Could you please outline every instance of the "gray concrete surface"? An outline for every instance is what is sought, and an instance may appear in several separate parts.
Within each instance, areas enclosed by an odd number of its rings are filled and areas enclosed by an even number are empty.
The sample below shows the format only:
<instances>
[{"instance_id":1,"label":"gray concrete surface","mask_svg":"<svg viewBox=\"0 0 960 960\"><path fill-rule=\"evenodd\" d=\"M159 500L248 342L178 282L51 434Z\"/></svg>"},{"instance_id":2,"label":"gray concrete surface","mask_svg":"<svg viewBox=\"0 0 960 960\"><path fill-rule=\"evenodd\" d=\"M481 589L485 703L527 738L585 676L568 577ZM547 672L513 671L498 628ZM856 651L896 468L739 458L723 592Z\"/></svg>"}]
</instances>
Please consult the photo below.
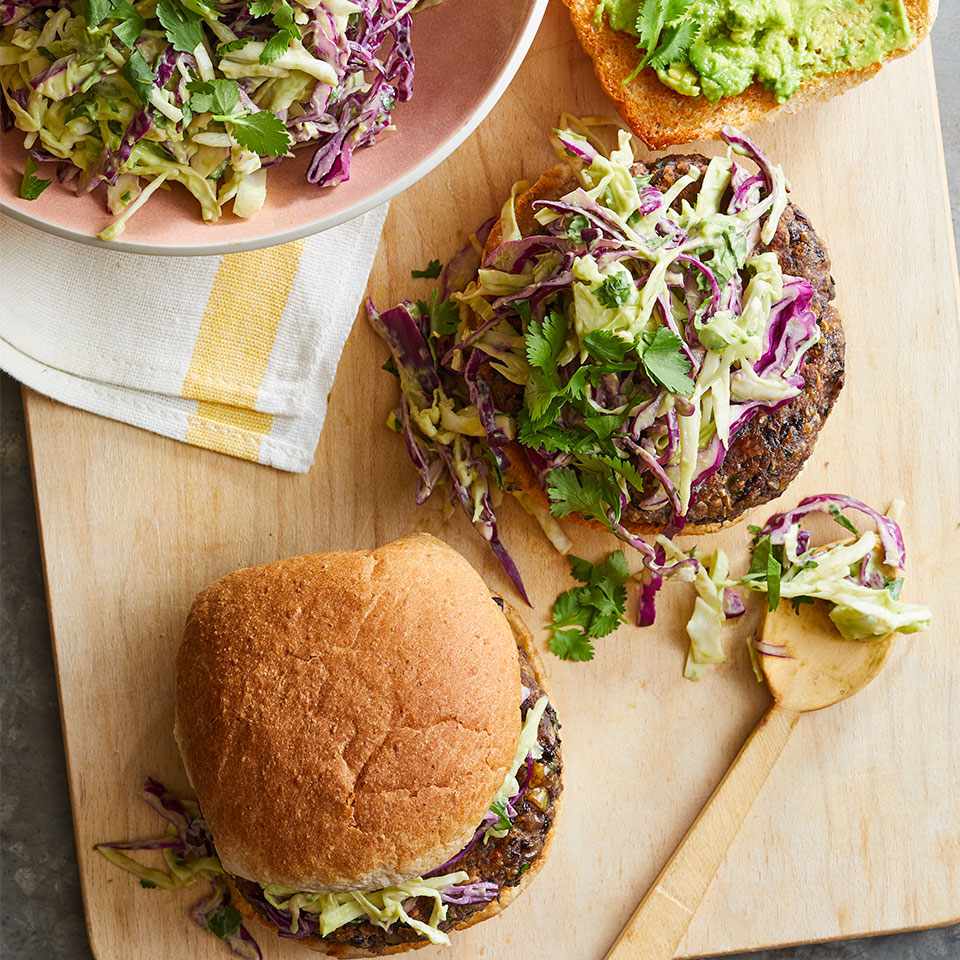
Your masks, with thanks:
<instances>
[{"instance_id":1,"label":"gray concrete surface","mask_svg":"<svg viewBox=\"0 0 960 960\"><path fill-rule=\"evenodd\" d=\"M0 385L0 619L0 855L0 956L6 960L89 960L91 954L85 934L74 847L35 516L19 389L5 374ZM751 960L960 960L960 930L959 926L940 930L750 954ZM933 37L955 233L960 239L960 0L943 0Z\"/></svg>"}]
</instances>

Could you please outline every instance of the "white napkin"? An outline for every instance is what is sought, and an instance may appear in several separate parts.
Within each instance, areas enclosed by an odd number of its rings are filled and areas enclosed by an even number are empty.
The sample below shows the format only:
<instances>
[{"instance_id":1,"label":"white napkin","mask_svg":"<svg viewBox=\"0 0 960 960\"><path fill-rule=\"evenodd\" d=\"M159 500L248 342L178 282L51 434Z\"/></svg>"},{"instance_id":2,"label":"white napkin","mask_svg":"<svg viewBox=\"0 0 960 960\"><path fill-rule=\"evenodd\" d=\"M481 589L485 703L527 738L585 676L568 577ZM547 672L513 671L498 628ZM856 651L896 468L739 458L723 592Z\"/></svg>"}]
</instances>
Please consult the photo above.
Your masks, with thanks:
<instances>
[{"instance_id":1,"label":"white napkin","mask_svg":"<svg viewBox=\"0 0 960 960\"><path fill-rule=\"evenodd\" d=\"M0 368L33 389L65 403L183 441L291 471L306 472L312 461L340 355L363 296L387 211L386 204L350 222L305 240L263 250L218 257L151 257L99 250L51 237L0 215Z\"/></svg>"}]
</instances>

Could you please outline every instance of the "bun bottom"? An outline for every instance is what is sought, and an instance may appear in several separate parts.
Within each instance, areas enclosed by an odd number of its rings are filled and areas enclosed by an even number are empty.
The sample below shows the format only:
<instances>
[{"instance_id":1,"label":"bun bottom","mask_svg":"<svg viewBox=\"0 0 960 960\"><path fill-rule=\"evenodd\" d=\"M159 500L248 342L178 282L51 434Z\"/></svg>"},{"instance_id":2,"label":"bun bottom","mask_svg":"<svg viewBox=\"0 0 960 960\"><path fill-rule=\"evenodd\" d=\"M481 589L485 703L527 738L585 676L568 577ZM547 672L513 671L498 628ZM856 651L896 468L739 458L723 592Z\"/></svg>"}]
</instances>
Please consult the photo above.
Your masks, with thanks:
<instances>
[{"instance_id":1,"label":"bun bottom","mask_svg":"<svg viewBox=\"0 0 960 960\"><path fill-rule=\"evenodd\" d=\"M540 853L523 875L519 883L503 889L498 899L451 928L446 932L453 934L495 917L501 913L524 892L544 864L554 839L563 797L562 792L555 802L553 819ZM337 942L326 942L319 937L306 940L289 942L298 944L315 953L345 960L386 956L415 950L433 945L425 939L368 950ZM535 648L532 635L518 612L504 600L503 610L519 646L527 656L539 684L545 689L542 659ZM276 929L262 918L235 886L232 878L228 877L227 882L231 897L231 902L241 915L247 928L265 929L276 935Z\"/></svg>"}]
</instances>

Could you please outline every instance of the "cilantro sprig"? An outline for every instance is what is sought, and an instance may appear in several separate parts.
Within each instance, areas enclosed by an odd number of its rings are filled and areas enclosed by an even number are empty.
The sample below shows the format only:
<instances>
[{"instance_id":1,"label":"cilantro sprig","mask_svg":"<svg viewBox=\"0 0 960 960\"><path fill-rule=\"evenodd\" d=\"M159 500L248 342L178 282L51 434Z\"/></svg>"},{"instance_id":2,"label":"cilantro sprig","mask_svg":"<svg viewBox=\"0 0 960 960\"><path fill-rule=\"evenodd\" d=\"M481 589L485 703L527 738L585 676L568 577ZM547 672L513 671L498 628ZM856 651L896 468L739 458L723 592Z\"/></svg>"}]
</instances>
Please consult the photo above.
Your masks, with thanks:
<instances>
[{"instance_id":1,"label":"cilantro sprig","mask_svg":"<svg viewBox=\"0 0 960 960\"><path fill-rule=\"evenodd\" d=\"M772 612L779 606L781 577L784 565L783 545L774 545L769 534L755 540L753 545L750 568L742 580L746 583L766 583L768 609Z\"/></svg>"},{"instance_id":2,"label":"cilantro sprig","mask_svg":"<svg viewBox=\"0 0 960 960\"><path fill-rule=\"evenodd\" d=\"M190 107L194 113L211 113L214 120L226 123L239 144L261 156L282 156L289 150L292 141L290 135L282 121L274 114L266 109L252 114L240 106L239 86L235 80L216 79L211 81L194 81L187 85L191 94Z\"/></svg>"},{"instance_id":3,"label":"cilantro sprig","mask_svg":"<svg viewBox=\"0 0 960 960\"><path fill-rule=\"evenodd\" d=\"M120 20L111 32L127 47L132 49L146 25L145 19L128 0L87 0L85 16L88 25L91 29L99 27L108 20Z\"/></svg>"},{"instance_id":4,"label":"cilantro sprig","mask_svg":"<svg viewBox=\"0 0 960 960\"><path fill-rule=\"evenodd\" d=\"M276 32L267 41L259 57L259 62L264 65L269 65L281 57L288 49L291 43L302 38L300 29L296 22L294 9L287 0L254 0L249 5L250 15L256 19L261 19L269 15Z\"/></svg>"},{"instance_id":5,"label":"cilantro sprig","mask_svg":"<svg viewBox=\"0 0 960 960\"><path fill-rule=\"evenodd\" d=\"M191 53L203 43L203 35L202 20L197 14L183 6L176 0L157 0L156 14L169 42L178 52Z\"/></svg>"},{"instance_id":6,"label":"cilantro sprig","mask_svg":"<svg viewBox=\"0 0 960 960\"><path fill-rule=\"evenodd\" d=\"M411 277L415 279L437 279L440 275L443 269L442 263L437 259L431 259L427 267L423 269L415 269L411 271Z\"/></svg>"},{"instance_id":7,"label":"cilantro sprig","mask_svg":"<svg viewBox=\"0 0 960 960\"><path fill-rule=\"evenodd\" d=\"M623 552L618 550L596 565L574 555L569 558L571 574L582 586L571 589L558 596L554 604L549 632L548 644L551 651L563 660L588 661L593 659L595 652L593 640L609 635L624 621L626 608L626 583L630 575Z\"/></svg>"},{"instance_id":8,"label":"cilantro sprig","mask_svg":"<svg viewBox=\"0 0 960 960\"><path fill-rule=\"evenodd\" d=\"M31 156L26 162L19 190L19 195L21 199L32 201L37 199L50 185L52 181L48 179L42 179L35 176L39 166Z\"/></svg>"},{"instance_id":9,"label":"cilantro sprig","mask_svg":"<svg viewBox=\"0 0 960 960\"><path fill-rule=\"evenodd\" d=\"M638 70L649 65L657 69L664 69L671 64L683 59L696 37L699 29L697 24L690 17L693 0L644 0L636 25L639 41L638 46L646 52Z\"/></svg>"}]
</instances>

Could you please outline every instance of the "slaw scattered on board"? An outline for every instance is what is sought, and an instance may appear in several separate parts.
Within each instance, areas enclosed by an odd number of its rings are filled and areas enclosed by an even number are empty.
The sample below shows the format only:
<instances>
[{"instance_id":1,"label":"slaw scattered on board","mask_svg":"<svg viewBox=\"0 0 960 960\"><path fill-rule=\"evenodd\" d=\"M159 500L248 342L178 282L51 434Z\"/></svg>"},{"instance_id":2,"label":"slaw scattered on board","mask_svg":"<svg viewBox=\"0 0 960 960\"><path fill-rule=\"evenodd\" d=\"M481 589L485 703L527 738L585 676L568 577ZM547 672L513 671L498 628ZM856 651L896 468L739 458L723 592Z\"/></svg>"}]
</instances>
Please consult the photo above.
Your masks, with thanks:
<instances>
[{"instance_id":1,"label":"slaw scattered on board","mask_svg":"<svg viewBox=\"0 0 960 960\"><path fill-rule=\"evenodd\" d=\"M349 180L353 152L372 144L391 124L394 105L412 96L414 68L411 34L414 9L436 5L428 0L61 0L2 0L0 8L0 128L22 130L31 162L74 184L78 194L104 188L107 206L115 219L99 236L112 240L156 190L177 182L196 197L204 221L217 221L230 203L236 216L251 217L261 209L267 194L267 169L300 148L313 150L306 182L322 188ZM50 180L37 178L35 168L24 171L23 198L36 199Z\"/></svg>"}]
</instances>

